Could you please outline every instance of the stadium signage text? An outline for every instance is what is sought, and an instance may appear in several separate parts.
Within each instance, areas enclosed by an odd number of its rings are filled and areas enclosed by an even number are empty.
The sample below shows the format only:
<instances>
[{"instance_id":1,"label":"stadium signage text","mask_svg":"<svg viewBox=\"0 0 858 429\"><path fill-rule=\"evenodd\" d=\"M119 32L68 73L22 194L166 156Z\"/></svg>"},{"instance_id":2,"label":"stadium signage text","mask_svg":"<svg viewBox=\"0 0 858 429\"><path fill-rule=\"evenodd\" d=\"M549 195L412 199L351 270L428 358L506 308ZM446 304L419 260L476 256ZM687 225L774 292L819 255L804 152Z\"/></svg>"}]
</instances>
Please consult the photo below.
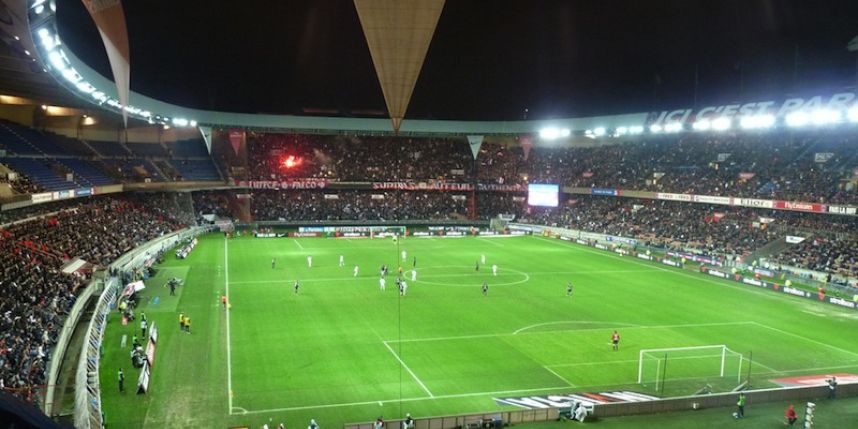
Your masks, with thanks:
<instances>
[{"instance_id":1,"label":"stadium signage text","mask_svg":"<svg viewBox=\"0 0 858 429\"><path fill-rule=\"evenodd\" d=\"M684 123L700 119L713 119L721 117L733 118L739 116L746 116L770 114L778 118L784 117L790 113L798 111L808 111L818 109L828 109L840 111L845 111L856 104L856 92L841 92L830 95L816 95L806 98L797 97L786 99L782 101L762 101L739 104L731 104L708 106L698 109L681 109L670 111L652 112L650 118L649 125L660 125L677 122Z\"/></svg>"},{"instance_id":2,"label":"stadium signage text","mask_svg":"<svg viewBox=\"0 0 858 429\"><path fill-rule=\"evenodd\" d=\"M290 189L321 189L326 188L329 182L326 180L314 180L300 180L278 181L235 181L235 185L239 187L247 187L253 189L269 189L273 190Z\"/></svg>"}]
</instances>

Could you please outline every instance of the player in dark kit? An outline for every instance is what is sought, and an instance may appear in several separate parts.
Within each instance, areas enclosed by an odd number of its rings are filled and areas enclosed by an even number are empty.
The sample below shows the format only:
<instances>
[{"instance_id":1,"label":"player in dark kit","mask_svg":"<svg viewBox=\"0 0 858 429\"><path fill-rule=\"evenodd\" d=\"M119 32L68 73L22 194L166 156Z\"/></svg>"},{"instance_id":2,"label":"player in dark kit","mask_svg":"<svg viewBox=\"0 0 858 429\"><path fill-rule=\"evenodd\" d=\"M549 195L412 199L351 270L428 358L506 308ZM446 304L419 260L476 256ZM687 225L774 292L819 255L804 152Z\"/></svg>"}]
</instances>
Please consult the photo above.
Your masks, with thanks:
<instances>
[{"instance_id":1,"label":"player in dark kit","mask_svg":"<svg viewBox=\"0 0 858 429\"><path fill-rule=\"evenodd\" d=\"M300 285L298 280L296 280L293 287L294 289L294 293L297 294L298 294L299 289Z\"/></svg>"},{"instance_id":2,"label":"player in dark kit","mask_svg":"<svg viewBox=\"0 0 858 429\"><path fill-rule=\"evenodd\" d=\"M276 259L274 258L272 258L271 264L271 268L274 269L275 269L276 263Z\"/></svg>"},{"instance_id":3,"label":"player in dark kit","mask_svg":"<svg viewBox=\"0 0 858 429\"><path fill-rule=\"evenodd\" d=\"M484 282L482 286L482 294L487 297L488 289L489 286L488 286L487 282Z\"/></svg>"},{"instance_id":4,"label":"player in dark kit","mask_svg":"<svg viewBox=\"0 0 858 429\"><path fill-rule=\"evenodd\" d=\"M570 281L567 285L566 292L567 296L572 296L573 292L573 286L571 282Z\"/></svg>"},{"instance_id":5,"label":"player in dark kit","mask_svg":"<svg viewBox=\"0 0 858 429\"><path fill-rule=\"evenodd\" d=\"M414 268L416 268L416 264L417 260L416 261L416 256L413 257L412 266Z\"/></svg>"},{"instance_id":6,"label":"player in dark kit","mask_svg":"<svg viewBox=\"0 0 858 429\"><path fill-rule=\"evenodd\" d=\"M614 331L611 338L613 350L616 351L618 350L618 345L620 340L620 336L617 331Z\"/></svg>"},{"instance_id":7,"label":"player in dark kit","mask_svg":"<svg viewBox=\"0 0 858 429\"><path fill-rule=\"evenodd\" d=\"M475 271L477 271L478 273L480 266L479 262L476 262L475 267Z\"/></svg>"}]
</instances>

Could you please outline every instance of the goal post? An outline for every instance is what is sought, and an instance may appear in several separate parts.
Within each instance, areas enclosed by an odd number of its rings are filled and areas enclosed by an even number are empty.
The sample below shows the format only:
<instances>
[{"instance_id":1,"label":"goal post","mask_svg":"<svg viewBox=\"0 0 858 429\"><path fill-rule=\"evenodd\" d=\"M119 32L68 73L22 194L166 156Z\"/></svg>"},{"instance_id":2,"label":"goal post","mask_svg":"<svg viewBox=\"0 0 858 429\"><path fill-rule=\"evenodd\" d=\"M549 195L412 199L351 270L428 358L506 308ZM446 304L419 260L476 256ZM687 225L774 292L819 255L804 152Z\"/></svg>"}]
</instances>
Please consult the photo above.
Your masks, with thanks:
<instances>
[{"instance_id":1,"label":"goal post","mask_svg":"<svg viewBox=\"0 0 858 429\"><path fill-rule=\"evenodd\" d=\"M737 383L741 382L741 371L744 358L742 354L729 349L726 345L707 345L699 346L646 349L640 350L638 364L638 384L645 384L654 383L657 389L664 380L723 378L736 377ZM668 378L666 373L668 363L670 363L672 376Z\"/></svg>"}]
</instances>

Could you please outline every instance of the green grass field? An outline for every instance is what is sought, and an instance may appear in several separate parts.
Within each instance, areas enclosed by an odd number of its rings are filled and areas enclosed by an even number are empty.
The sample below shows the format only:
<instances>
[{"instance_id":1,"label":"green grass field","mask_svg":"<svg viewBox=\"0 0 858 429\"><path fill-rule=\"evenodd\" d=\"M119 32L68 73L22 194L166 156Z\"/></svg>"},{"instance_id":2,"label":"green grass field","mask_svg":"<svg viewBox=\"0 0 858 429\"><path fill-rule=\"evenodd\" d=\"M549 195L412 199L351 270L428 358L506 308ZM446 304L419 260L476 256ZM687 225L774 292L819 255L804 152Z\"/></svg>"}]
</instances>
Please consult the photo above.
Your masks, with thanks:
<instances>
[{"instance_id":1,"label":"green grass field","mask_svg":"<svg viewBox=\"0 0 858 429\"><path fill-rule=\"evenodd\" d=\"M102 371L103 401L109 427L135 428L188 427L222 428L284 421L288 427L302 427L313 417L326 429L379 417L398 418L408 412L417 417L499 410L493 398L539 394L625 389L666 396L692 393L708 383L720 390L732 388L750 373L753 387L770 387L770 378L837 372L858 373L857 313L556 240L537 237L434 239L408 238L398 244L407 254L405 277L409 285L406 297L400 297L389 275L385 292L379 291L379 267L386 263L394 273L401 260L394 240L257 238L245 237L226 242L221 235L206 236L187 260L175 260L171 255L143 293L142 310L159 325L160 340L148 395L134 395L137 372L131 368L128 348L119 348L121 336L140 332L137 324L122 327L114 313L107 331ZM667 370L646 366L646 385L637 384L639 350L724 344L744 357L727 361L724 378L719 375L720 351L668 355ZM173 298L162 285L171 275L185 278L186 283ZM176 322L179 311L192 315L192 334L181 333ZM121 365L127 374L126 393L118 394L116 372ZM619 351L613 351L609 340L614 329L622 335ZM232 307L227 313L218 300L227 287ZM411 263L417 257L417 282L411 282ZM574 295L566 296L566 282L574 282ZM485 280L490 285L487 297L479 290ZM302 283L298 295L291 288L296 279ZM338 267L338 255L344 255L346 267ZM474 271L481 254L487 263ZM498 276L492 276L491 265L498 264ZM307 255L313 256L313 268L307 267ZM359 276L353 277L353 266L360 266Z\"/></svg>"}]
</instances>

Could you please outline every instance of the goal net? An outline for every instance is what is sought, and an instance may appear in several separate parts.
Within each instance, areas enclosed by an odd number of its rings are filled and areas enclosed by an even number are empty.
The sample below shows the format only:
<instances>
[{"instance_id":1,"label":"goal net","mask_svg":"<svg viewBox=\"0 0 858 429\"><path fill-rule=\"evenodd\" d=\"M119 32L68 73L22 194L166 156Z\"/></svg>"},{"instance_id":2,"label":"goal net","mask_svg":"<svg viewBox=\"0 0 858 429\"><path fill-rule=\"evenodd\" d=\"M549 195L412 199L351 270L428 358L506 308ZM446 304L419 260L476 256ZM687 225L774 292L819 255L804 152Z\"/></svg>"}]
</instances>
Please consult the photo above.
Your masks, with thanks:
<instances>
[{"instance_id":1,"label":"goal net","mask_svg":"<svg viewBox=\"0 0 858 429\"><path fill-rule=\"evenodd\" d=\"M707 383L715 383L724 381L740 383L741 379L743 355L730 349L725 345L708 345L703 346L650 349L642 349L639 354L638 383L644 386L653 388L657 391L664 389L664 383L682 381L698 385L702 382Z\"/></svg>"}]
</instances>

